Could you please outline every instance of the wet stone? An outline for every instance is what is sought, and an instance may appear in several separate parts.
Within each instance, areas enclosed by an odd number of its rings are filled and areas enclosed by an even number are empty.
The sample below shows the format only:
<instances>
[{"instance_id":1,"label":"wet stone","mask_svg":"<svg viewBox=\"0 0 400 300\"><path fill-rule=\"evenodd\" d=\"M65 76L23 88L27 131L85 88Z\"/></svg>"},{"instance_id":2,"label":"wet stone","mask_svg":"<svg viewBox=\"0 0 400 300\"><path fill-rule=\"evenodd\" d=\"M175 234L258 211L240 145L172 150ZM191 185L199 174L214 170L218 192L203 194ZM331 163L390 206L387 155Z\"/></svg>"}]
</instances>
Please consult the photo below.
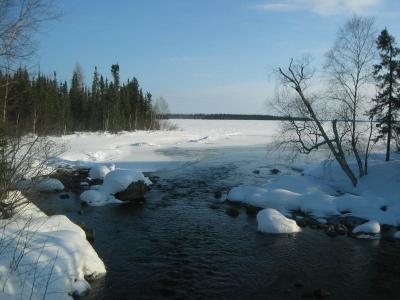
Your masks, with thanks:
<instances>
[{"instance_id":1,"label":"wet stone","mask_svg":"<svg viewBox=\"0 0 400 300\"><path fill-rule=\"evenodd\" d=\"M239 210L237 208L233 207L229 207L226 211L226 214L232 217L237 217L239 214Z\"/></svg>"},{"instance_id":2,"label":"wet stone","mask_svg":"<svg viewBox=\"0 0 400 300\"><path fill-rule=\"evenodd\" d=\"M222 192L220 191L216 191L214 192L214 196L216 199L220 199L222 196Z\"/></svg>"},{"instance_id":3,"label":"wet stone","mask_svg":"<svg viewBox=\"0 0 400 300\"><path fill-rule=\"evenodd\" d=\"M276 175L280 173L281 171L279 169L273 168L275 169L271 169L270 172L272 175Z\"/></svg>"},{"instance_id":4,"label":"wet stone","mask_svg":"<svg viewBox=\"0 0 400 300\"><path fill-rule=\"evenodd\" d=\"M249 206L246 207L246 212L248 216L255 217L261 209L257 207L249 205Z\"/></svg>"}]
</instances>

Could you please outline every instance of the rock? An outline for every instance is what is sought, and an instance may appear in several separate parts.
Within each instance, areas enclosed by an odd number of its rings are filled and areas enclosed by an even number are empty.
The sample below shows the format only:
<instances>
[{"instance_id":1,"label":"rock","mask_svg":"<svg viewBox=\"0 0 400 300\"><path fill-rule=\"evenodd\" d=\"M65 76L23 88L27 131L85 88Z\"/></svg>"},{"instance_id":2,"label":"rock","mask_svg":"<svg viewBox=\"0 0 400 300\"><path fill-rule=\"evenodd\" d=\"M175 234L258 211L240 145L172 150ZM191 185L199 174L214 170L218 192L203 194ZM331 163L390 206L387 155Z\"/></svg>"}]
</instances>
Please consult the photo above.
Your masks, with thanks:
<instances>
[{"instance_id":1,"label":"rock","mask_svg":"<svg viewBox=\"0 0 400 300\"><path fill-rule=\"evenodd\" d=\"M297 225L300 227L306 227L307 225L307 223L305 219L304 218L296 220Z\"/></svg>"},{"instance_id":2,"label":"rock","mask_svg":"<svg viewBox=\"0 0 400 300\"><path fill-rule=\"evenodd\" d=\"M348 230L346 226L342 224L337 224L336 226L335 224L335 229L337 234L339 235L343 235L347 234Z\"/></svg>"},{"instance_id":3,"label":"rock","mask_svg":"<svg viewBox=\"0 0 400 300\"><path fill-rule=\"evenodd\" d=\"M87 228L85 223L83 222L81 222L76 224L80 227L81 227L84 232L85 232L86 238L89 242L93 242L95 237L95 231L92 229Z\"/></svg>"},{"instance_id":4,"label":"rock","mask_svg":"<svg viewBox=\"0 0 400 300\"><path fill-rule=\"evenodd\" d=\"M391 226L386 224L382 224L381 227L381 232L385 233L391 230Z\"/></svg>"},{"instance_id":5,"label":"rock","mask_svg":"<svg viewBox=\"0 0 400 300\"><path fill-rule=\"evenodd\" d=\"M62 194L58 196L60 197L58 198L63 199L68 199L71 197L67 194Z\"/></svg>"},{"instance_id":6,"label":"rock","mask_svg":"<svg viewBox=\"0 0 400 300\"><path fill-rule=\"evenodd\" d=\"M280 173L281 171L279 169L273 168L275 169L271 169L270 172L272 175L276 175Z\"/></svg>"},{"instance_id":7,"label":"rock","mask_svg":"<svg viewBox=\"0 0 400 300\"><path fill-rule=\"evenodd\" d=\"M380 234L381 230L381 226L380 225L377 221L373 220L371 220L369 221L364 223L360 225L359 225L353 229L352 233L357 235L361 235L365 234L370 235L376 235Z\"/></svg>"},{"instance_id":8,"label":"rock","mask_svg":"<svg viewBox=\"0 0 400 300\"><path fill-rule=\"evenodd\" d=\"M91 179L90 184L91 186L96 185L101 185L103 184L103 180L101 179Z\"/></svg>"},{"instance_id":9,"label":"rock","mask_svg":"<svg viewBox=\"0 0 400 300\"><path fill-rule=\"evenodd\" d=\"M115 197L116 198L122 201L137 202L143 201L145 193L149 191L149 187L142 181L137 181L130 184L125 191L119 192L114 195Z\"/></svg>"},{"instance_id":10,"label":"rock","mask_svg":"<svg viewBox=\"0 0 400 300\"><path fill-rule=\"evenodd\" d=\"M65 187L64 186L61 181L55 178L41 178L39 179L35 179L35 181L33 181L34 187L36 191L46 193L55 193L63 191Z\"/></svg>"},{"instance_id":11,"label":"rock","mask_svg":"<svg viewBox=\"0 0 400 300\"><path fill-rule=\"evenodd\" d=\"M229 207L226 211L226 214L233 217L237 217L239 214L239 210L237 208L233 207Z\"/></svg>"},{"instance_id":12,"label":"rock","mask_svg":"<svg viewBox=\"0 0 400 300\"><path fill-rule=\"evenodd\" d=\"M343 221L343 224L347 226L345 227L352 228L353 228L367 222L368 221L367 219L351 216L346 216Z\"/></svg>"},{"instance_id":13,"label":"rock","mask_svg":"<svg viewBox=\"0 0 400 300\"><path fill-rule=\"evenodd\" d=\"M81 185L79 184L83 181L86 181L89 174L89 169L79 169L75 170L70 168L59 168L53 175L52 173L52 178L55 178L61 181L65 188L65 191L70 191L80 193L83 189Z\"/></svg>"},{"instance_id":14,"label":"rock","mask_svg":"<svg viewBox=\"0 0 400 300\"><path fill-rule=\"evenodd\" d=\"M246 212L248 216L255 217L261 209L257 207L249 205L249 206L246 207Z\"/></svg>"},{"instance_id":15,"label":"rock","mask_svg":"<svg viewBox=\"0 0 400 300\"><path fill-rule=\"evenodd\" d=\"M330 237L336 237L337 235L337 233L334 226L332 225L328 226L325 230L325 233Z\"/></svg>"},{"instance_id":16,"label":"rock","mask_svg":"<svg viewBox=\"0 0 400 300\"><path fill-rule=\"evenodd\" d=\"M385 205L379 208L383 211L386 211L387 210L387 206Z\"/></svg>"},{"instance_id":17,"label":"rock","mask_svg":"<svg viewBox=\"0 0 400 300\"><path fill-rule=\"evenodd\" d=\"M253 173L256 174L260 174L260 170L254 170Z\"/></svg>"},{"instance_id":18,"label":"rock","mask_svg":"<svg viewBox=\"0 0 400 300\"><path fill-rule=\"evenodd\" d=\"M94 229L90 229L84 228L85 234L86 234L86 238L89 242L93 242L95 238L95 233Z\"/></svg>"},{"instance_id":19,"label":"rock","mask_svg":"<svg viewBox=\"0 0 400 300\"><path fill-rule=\"evenodd\" d=\"M322 228L321 223L316 220L312 218L305 218L305 220L308 224L311 229L320 229Z\"/></svg>"},{"instance_id":20,"label":"rock","mask_svg":"<svg viewBox=\"0 0 400 300\"><path fill-rule=\"evenodd\" d=\"M320 298L326 298L331 296L330 292L329 292L322 288L317 288L319 289L315 289L313 294L314 294L315 297Z\"/></svg>"},{"instance_id":21,"label":"rock","mask_svg":"<svg viewBox=\"0 0 400 300\"><path fill-rule=\"evenodd\" d=\"M395 242L397 240L392 236L384 236L380 239L383 241L391 243Z\"/></svg>"},{"instance_id":22,"label":"rock","mask_svg":"<svg viewBox=\"0 0 400 300\"><path fill-rule=\"evenodd\" d=\"M213 204L209 205L209 208L212 209L219 209L220 207L220 206L216 204Z\"/></svg>"},{"instance_id":23,"label":"rock","mask_svg":"<svg viewBox=\"0 0 400 300\"><path fill-rule=\"evenodd\" d=\"M214 196L216 199L220 199L222 196L222 192L220 191L216 191L214 192Z\"/></svg>"}]
</instances>

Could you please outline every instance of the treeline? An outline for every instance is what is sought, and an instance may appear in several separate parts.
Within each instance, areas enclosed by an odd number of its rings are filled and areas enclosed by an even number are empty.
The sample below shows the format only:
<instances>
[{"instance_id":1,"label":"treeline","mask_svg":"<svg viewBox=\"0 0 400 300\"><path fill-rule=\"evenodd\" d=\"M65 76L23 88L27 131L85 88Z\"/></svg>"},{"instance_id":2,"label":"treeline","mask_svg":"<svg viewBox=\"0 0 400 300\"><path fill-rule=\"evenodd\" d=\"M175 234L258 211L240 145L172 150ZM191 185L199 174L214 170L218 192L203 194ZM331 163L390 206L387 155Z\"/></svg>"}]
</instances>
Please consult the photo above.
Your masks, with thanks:
<instances>
[{"instance_id":1,"label":"treeline","mask_svg":"<svg viewBox=\"0 0 400 300\"><path fill-rule=\"evenodd\" d=\"M167 114L161 117L168 119L192 119L213 120L287 120L287 117L268 115L246 114ZM296 120L304 120L306 119L300 118L296 118Z\"/></svg>"},{"instance_id":2,"label":"treeline","mask_svg":"<svg viewBox=\"0 0 400 300\"><path fill-rule=\"evenodd\" d=\"M83 74L78 64L74 69L70 83L63 81L59 81L55 73L51 76L47 76L41 73L31 77L26 68L20 68L14 72L5 73L0 71L0 90L1 124L12 130L16 130L19 134L32 133L41 135L54 134L64 134L79 131L104 131L117 132L123 130L139 130L158 129L159 125L154 108L152 96L149 92L143 92L136 77L124 83L120 84L119 64L111 65L111 80L98 73L97 68L95 68L92 79L92 83L90 87L84 83Z\"/></svg>"}]
</instances>

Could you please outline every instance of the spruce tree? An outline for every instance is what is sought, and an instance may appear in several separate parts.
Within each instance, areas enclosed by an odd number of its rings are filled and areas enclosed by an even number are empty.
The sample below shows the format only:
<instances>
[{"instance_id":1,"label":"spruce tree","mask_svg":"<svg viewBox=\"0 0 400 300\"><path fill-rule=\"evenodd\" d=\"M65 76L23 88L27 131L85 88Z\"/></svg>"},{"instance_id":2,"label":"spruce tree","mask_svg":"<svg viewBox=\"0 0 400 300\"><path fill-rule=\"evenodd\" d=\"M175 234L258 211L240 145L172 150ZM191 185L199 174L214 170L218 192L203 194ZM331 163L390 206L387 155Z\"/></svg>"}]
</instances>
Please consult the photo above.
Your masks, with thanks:
<instances>
[{"instance_id":1,"label":"spruce tree","mask_svg":"<svg viewBox=\"0 0 400 300\"><path fill-rule=\"evenodd\" d=\"M380 127L380 135L376 138L378 140L386 136L386 161L390 161L391 142L393 130L395 130L395 118L399 109L399 97L398 93L399 85L399 78L397 73L400 65L398 58L400 50L396 45L394 37L389 34L387 29L384 29L381 33L377 40L377 47L379 51L380 59L380 63L374 66L374 76L377 82L378 92L375 98L373 99L374 105L370 112L370 117L376 120Z\"/></svg>"}]
</instances>

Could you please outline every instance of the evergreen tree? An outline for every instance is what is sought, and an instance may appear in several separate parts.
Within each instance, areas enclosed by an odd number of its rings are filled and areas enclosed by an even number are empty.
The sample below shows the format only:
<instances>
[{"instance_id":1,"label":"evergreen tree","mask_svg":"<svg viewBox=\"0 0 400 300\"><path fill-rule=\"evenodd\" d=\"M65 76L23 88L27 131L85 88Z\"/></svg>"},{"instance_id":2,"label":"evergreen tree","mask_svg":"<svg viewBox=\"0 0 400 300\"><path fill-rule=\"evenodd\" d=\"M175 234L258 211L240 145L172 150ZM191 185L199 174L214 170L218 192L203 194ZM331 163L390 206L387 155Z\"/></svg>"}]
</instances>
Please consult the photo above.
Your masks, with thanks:
<instances>
[{"instance_id":1,"label":"evergreen tree","mask_svg":"<svg viewBox=\"0 0 400 300\"><path fill-rule=\"evenodd\" d=\"M381 33L377 40L377 47L380 53L380 63L374 66L374 74L377 84L379 90L377 96L373 99L374 105L370 112L371 118L375 118L378 122L380 126L380 134L377 139L380 139L386 136L386 161L389 161L390 157L391 143L392 135L395 125L395 120L399 107L399 97L398 93L399 85L399 76L395 73L399 71L400 64L398 57L400 53L400 49L396 47L396 43L394 37L390 35L385 28Z\"/></svg>"},{"instance_id":2,"label":"evergreen tree","mask_svg":"<svg viewBox=\"0 0 400 300\"><path fill-rule=\"evenodd\" d=\"M145 96L136 77L121 84L119 72L119 64L111 66L112 82L98 73L97 67L94 71L91 88L84 84L82 72L78 64L74 69L70 88L66 82L59 82L55 73L51 76L47 76L39 72L35 77L31 78L26 68L20 68L13 73L2 74L0 70L0 97L4 98L7 94L6 120L8 128L19 130L19 133L52 134L65 134L69 132L102 130L116 132L123 130L134 130L159 128L151 93L147 92Z\"/></svg>"}]
</instances>

